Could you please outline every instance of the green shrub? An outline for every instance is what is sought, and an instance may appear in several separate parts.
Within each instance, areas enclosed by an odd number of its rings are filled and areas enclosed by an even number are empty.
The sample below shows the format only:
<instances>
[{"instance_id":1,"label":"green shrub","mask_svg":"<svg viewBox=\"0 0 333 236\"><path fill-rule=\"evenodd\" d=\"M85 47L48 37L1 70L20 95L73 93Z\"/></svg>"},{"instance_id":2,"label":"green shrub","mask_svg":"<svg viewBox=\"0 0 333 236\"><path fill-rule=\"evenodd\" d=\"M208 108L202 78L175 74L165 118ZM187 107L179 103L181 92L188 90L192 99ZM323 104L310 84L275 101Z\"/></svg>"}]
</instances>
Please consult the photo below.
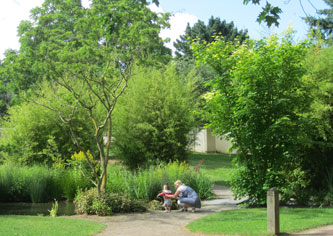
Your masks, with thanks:
<instances>
[{"instance_id":1,"label":"green shrub","mask_svg":"<svg viewBox=\"0 0 333 236\"><path fill-rule=\"evenodd\" d=\"M140 169L135 172L130 171L119 165L113 165L109 167L107 188L109 192L128 195L130 199L140 199L148 202L155 199L157 194L161 192L164 184L168 183L174 192L175 190L173 184L177 179L181 180L187 185L192 187L199 195L201 199L206 199L212 196L212 188L214 184L210 178L199 171L197 174L189 165L185 163L174 162L164 165L152 166L147 169Z\"/></svg>"},{"instance_id":2,"label":"green shrub","mask_svg":"<svg viewBox=\"0 0 333 236\"><path fill-rule=\"evenodd\" d=\"M125 195L110 193L112 194L105 193L101 193L99 196L96 188L91 189L84 192L81 191L76 195L74 203L75 204L76 212L80 214L88 214L90 215L95 214L101 216L111 215L113 213L142 212L145 212L146 208L145 204L141 201L128 199Z\"/></svg>"},{"instance_id":3,"label":"green shrub","mask_svg":"<svg viewBox=\"0 0 333 236\"><path fill-rule=\"evenodd\" d=\"M57 113L35 104L29 103L25 103L12 107L8 111L9 115L1 124L3 128L0 140L0 149L2 157L5 161L17 164L30 165L40 163L51 165L57 160L62 159L67 160L78 149L75 145L72 139L70 130L60 119ZM86 121L85 115L82 111L79 117L73 119L73 125L75 130L80 133L80 137L84 140L85 148L93 150L93 139L88 131L92 129Z\"/></svg>"},{"instance_id":4,"label":"green shrub","mask_svg":"<svg viewBox=\"0 0 333 236\"><path fill-rule=\"evenodd\" d=\"M165 208L163 206L163 201L161 200L153 200L149 202L149 209L156 210L164 210ZM172 210L176 210L179 209L179 204L178 206L177 201L176 199L172 199L172 203L171 208Z\"/></svg>"},{"instance_id":5,"label":"green shrub","mask_svg":"<svg viewBox=\"0 0 333 236\"><path fill-rule=\"evenodd\" d=\"M163 68L158 70L153 68L143 69L137 73L136 78L132 80L126 94L119 99L119 104L115 110L113 135L115 142L115 150L117 157L123 159L124 163L132 169L165 161L185 160L187 147L191 141L189 133L194 127L196 123L193 111L196 106L196 101L193 90L193 81L190 77L181 79L176 71L175 66L169 64L167 68Z\"/></svg>"}]
</instances>

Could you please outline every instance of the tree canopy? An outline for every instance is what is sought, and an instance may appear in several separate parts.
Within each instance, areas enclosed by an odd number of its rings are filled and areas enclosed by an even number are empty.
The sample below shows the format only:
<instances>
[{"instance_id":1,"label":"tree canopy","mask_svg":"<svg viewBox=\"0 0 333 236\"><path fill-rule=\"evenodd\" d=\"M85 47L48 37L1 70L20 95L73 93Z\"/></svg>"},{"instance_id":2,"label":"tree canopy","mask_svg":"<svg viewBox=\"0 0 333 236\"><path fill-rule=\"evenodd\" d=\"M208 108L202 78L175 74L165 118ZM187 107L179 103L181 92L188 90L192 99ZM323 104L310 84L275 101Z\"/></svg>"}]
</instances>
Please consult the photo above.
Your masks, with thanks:
<instances>
[{"instance_id":1,"label":"tree canopy","mask_svg":"<svg viewBox=\"0 0 333 236\"><path fill-rule=\"evenodd\" d=\"M312 29L319 30L320 32L323 36L325 38L333 37L333 0L322 0L330 7L322 10L318 10L317 13L319 17L308 16L304 18L307 24L309 24Z\"/></svg>"},{"instance_id":2,"label":"tree canopy","mask_svg":"<svg viewBox=\"0 0 333 236\"><path fill-rule=\"evenodd\" d=\"M239 38L241 42L245 40L248 36L247 35L247 30L239 30L235 27L233 22L227 23L224 19L223 21L218 17L214 17L212 16L209 20L207 25L202 21L200 20L191 27L188 23L184 35L181 35L179 40L178 38L174 43L174 47L176 48L176 57L187 56L192 57L192 52L190 46L193 40L205 41L207 44L213 41L215 35L222 35L225 41L232 41L237 38Z\"/></svg>"},{"instance_id":3,"label":"tree canopy","mask_svg":"<svg viewBox=\"0 0 333 236\"><path fill-rule=\"evenodd\" d=\"M31 12L31 19L20 24L19 33L21 47L18 52L10 52L4 61L5 66L1 67L1 77L16 88L16 93L22 95L19 90L26 91L25 99L54 111L67 126L78 149L83 152L94 176L92 180L100 192L105 189L106 183L108 159L111 145L112 127L112 114L119 98L124 92L132 75L132 68L137 64L155 64L168 62L171 54L169 49L165 48L159 34L161 29L168 26L167 21L169 14L156 13L151 11L148 7L149 2L145 0L94 0L90 8L83 8L80 0L70 0L66 1L54 0L46 0L41 7L34 8ZM90 135L95 141L95 147L99 153L95 157L100 159L101 171L96 170L93 164L79 132L75 128L75 121L80 112L85 112L93 129ZM106 135L106 144L102 139Z\"/></svg>"},{"instance_id":4,"label":"tree canopy","mask_svg":"<svg viewBox=\"0 0 333 236\"><path fill-rule=\"evenodd\" d=\"M277 36L257 41L249 41L241 45L219 39L205 46L198 44L194 44L195 54L200 63L208 64L213 70L215 79L211 81L212 91L205 95L206 101L204 109L204 118L208 121L208 125L217 135L226 135L233 144L234 148L238 149L237 162L239 169L238 175L234 178L232 186L235 194L239 197L249 196L249 204L265 204L266 192L269 188L275 187L280 190L289 189L290 182L301 185L303 179L302 172L296 169L299 165L298 158L301 153L300 142L306 139L305 127L306 123L300 113L309 109L309 101L305 98L301 80L305 70L300 63L306 52L306 43L293 44L292 38L289 34L280 40ZM289 172L295 171L293 175Z\"/></svg>"}]
</instances>

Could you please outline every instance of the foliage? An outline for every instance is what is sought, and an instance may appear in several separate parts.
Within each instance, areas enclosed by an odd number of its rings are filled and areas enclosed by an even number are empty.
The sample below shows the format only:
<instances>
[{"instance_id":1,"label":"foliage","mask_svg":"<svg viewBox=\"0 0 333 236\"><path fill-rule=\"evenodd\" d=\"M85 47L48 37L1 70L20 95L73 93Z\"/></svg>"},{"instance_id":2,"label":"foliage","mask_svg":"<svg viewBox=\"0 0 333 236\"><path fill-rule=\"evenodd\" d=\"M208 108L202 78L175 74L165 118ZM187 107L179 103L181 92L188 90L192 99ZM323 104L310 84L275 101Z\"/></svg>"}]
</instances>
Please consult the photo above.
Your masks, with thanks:
<instances>
[{"instance_id":1,"label":"foliage","mask_svg":"<svg viewBox=\"0 0 333 236\"><path fill-rule=\"evenodd\" d=\"M88 150L86 154L88 158L88 160L87 160L85 155L81 150L79 153L75 153L71 156L71 160L68 161L70 166L74 167L76 169L81 171L82 175L86 178L90 179L94 179L94 177L90 170L89 161L93 167L94 167L96 173L99 173L100 169L100 163L96 160L94 158L90 151Z\"/></svg>"},{"instance_id":2,"label":"foliage","mask_svg":"<svg viewBox=\"0 0 333 236\"><path fill-rule=\"evenodd\" d=\"M181 76L185 76L189 73L193 73L198 78L196 81L196 92L200 95L208 91L209 91L210 87L206 85L209 80L214 79L214 74L212 70L208 67L203 65L196 67L195 63L195 59L191 48L191 42L196 41L205 44L214 41L214 36L218 35L222 35L225 41L234 41L237 37L242 43L247 37L247 30L239 30L234 26L233 22L227 23L225 20L221 21L221 19L217 17L215 18L212 16L209 20L207 26L203 21L199 21L192 26L192 27L188 24L184 34L180 36L180 39L177 39L174 43L176 57L177 61L177 70Z\"/></svg>"},{"instance_id":3,"label":"foliage","mask_svg":"<svg viewBox=\"0 0 333 236\"><path fill-rule=\"evenodd\" d=\"M0 236L17 235L37 235L60 236L68 235L75 236L88 236L96 234L102 231L106 226L102 223L91 221L86 220L74 219L59 217L55 218L49 217L36 216L0 215Z\"/></svg>"},{"instance_id":4,"label":"foliage","mask_svg":"<svg viewBox=\"0 0 333 236\"><path fill-rule=\"evenodd\" d=\"M52 206L51 210L49 210L51 218L52 217L56 217L58 213L58 202L56 199L53 204L52 202Z\"/></svg>"},{"instance_id":5,"label":"foliage","mask_svg":"<svg viewBox=\"0 0 333 236\"><path fill-rule=\"evenodd\" d=\"M70 158L71 154L78 150L73 141L68 127L61 121L56 113L38 105L30 103L21 103L23 104L11 107L8 112L9 116L2 121L3 128L0 140L2 154L7 161L22 164L44 163L50 165L63 162ZM84 142L85 149L92 149L96 154L97 150L93 144L95 139L89 134L93 132L93 127L86 122L88 115L82 112L78 112L73 125L73 129L80 134L80 136Z\"/></svg>"},{"instance_id":6,"label":"foliage","mask_svg":"<svg viewBox=\"0 0 333 236\"><path fill-rule=\"evenodd\" d=\"M197 174L188 164L184 163L173 162L165 165L151 166L147 169L139 169L134 173L125 169L125 168L119 165L113 165L109 171L108 186L108 190L112 193L119 193L127 195L131 199L140 199L148 202L155 199L157 194L161 192L165 183L169 183L172 191L175 191L173 184L177 179L183 180L182 182L191 187L197 192L201 199L206 199L212 196L213 181L206 175L199 171Z\"/></svg>"},{"instance_id":7,"label":"foliage","mask_svg":"<svg viewBox=\"0 0 333 236\"><path fill-rule=\"evenodd\" d=\"M164 210L165 208L163 206L164 201L161 197L159 200L153 200L149 202L149 209L156 210ZM179 205L177 203L177 199L172 199L171 201L172 205L171 206L171 210L175 210L179 209Z\"/></svg>"},{"instance_id":8,"label":"foliage","mask_svg":"<svg viewBox=\"0 0 333 236\"><path fill-rule=\"evenodd\" d=\"M83 178L78 171L67 169L50 169L46 167L38 166L28 167L24 167L9 165L0 165L0 202L32 202L36 203L41 202L47 202L53 199L61 199L65 197L68 200L73 200L75 194L78 189L90 187L89 181Z\"/></svg>"},{"instance_id":9,"label":"foliage","mask_svg":"<svg viewBox=\"0 0 333 236\"><path fill-rule=\"evenodd\" d=\"M258 22L260 23L264 21L267 25L269 27L274 24L276 26L280 25L279 24L280 15L282 12L282 11L279 7L275 6L274 6L268 1L266 1L266 3L265 7L262 8L262 10L258 16L257 21ZM243 0L243 4L247 4L246 5L250 2L251 2L254 4L260 4L260 0Z\"/></svg>"},{"instance_id":10,"label":"foliage","mask_svg":"<svg viewBox=\"0 0 333 236\"><path fill-rule=\"evenodd\" d=\"M125 195L110 193L106 193L98 194L97 189L93 188L84 192L79 192L75 198L74 204L76 208L76 212L80 214L90 214L88 215L95 214L101 216L105 216L110 215L114 213L142 212L147 211L144 203L140 201L131 199L133 200L128 199Z\"/></svg>"},{"instance_id":11,"label":"foliage","mask_svg":"<svg viewBox=\"0 0 333 236\"><path fill-rule=\"evenodd\" d=\"M312 143L303 149L302 164L302 168L305 172L309 173L308 178L311 184L307 189L310 193L329 192L328 185L324 181L327 177L327 173L333 172L333 132L332 128L333 122L333 102L332 104L333 86L332 82L333 74L333 46L325 47L320 46L321 41L314 45L308 52L307 56L304 62L304 66L308 70L303 79L304 79L311 102L309 111L305 112L304 116L311 120L312 127L307 131L312 140Z\"/></svg>"},{"instance_id":12,"label":"foliage","mask_svg":"<svg viewBox=\"0 0 333 236\"><path fill-rule=\"evenodd\" d=\"M333 37L333 0L323 0L329 7L328 9L318 10L317 13L320 16L317 18L312 16L308 16L304 18L303 18L308 25L314 30L319 30L324 39L328 39Z\"/></svg>"},{"instance_id":13,"label":"foliage","mask_svg":"<svg viewBox=\"0 0 333 236\"><path fill-rule=\"evenodd\" d=\"M185 159L187 147L192 140L190 140L189 132L195 127L194 113L191 111L196 109L196 100L193 93L193 80L190 73L185 80L180 80L176 72L174 65L170 64L166 68L160 69L150 68L139 70L136 75L130 83L127 92L123 97L119 99L119 104L114 116L114 132L113 132L115 152L117 157L123 160L126 165L133 169L138 167L147 165L151 163L157 164L161 161L165 162Z\"/></svg>"},{"instance_id":14,"label":"foliage","mask_svg":"<svg viewBox=\"0 0 333 236\"><path fill-rule=\"evenodd\" d=\"M8 81L12 81L13 86L18 90L23 89L27 94L26 99L37 104L45 107L57 113L63 123L67 125L77 148L84 153L94 177L91 181L100 191L105 191L105 187L112 129L111 117L118 99L126 89L128 81L132 76L132 67L138 63L145 63L149 64L168 61L170 57L170 50L165 48L159 35L160 29L169 25L165 22L170 14L154 13L148 7L149 2L145 0L122 0L118 1L108 0L97 0L93 1L90 8L82 8L81 1L73 0L62 2L55 0L46 0L41 7L34 8L31 12L30 20L22 22L19 27L19 33L21 46L17 56L13 55L13 63L6 63L1 77ZM84 138L75 129L75 119L81 110L89 117L88 121L94 129L89 135L94 139L101 165L101 172L96 172L95 167L90 163ZM21 68L21 64L27 71L18 70L13 75L13 67ZM39 88L41 84L49 88L51 92L46 92ZM68 92L70 96L63 96L64 89ZM103 140L104 135L108 138L105 144ZM51 97L55 97L56 103L52 102Z\"/></svg>"},{"instance_id":15,"label":"foliage","mask_svg":"<svg viewBox=\"0 0 333 236\"><path fill-rule=\"evenodd\" d=\"M212 67L215 73L215 80L210 83L214 91L205 95L206 101L204 118L209 121L208 127L212 128L217 135L227 134L234 147L239 150L236 161L238 172L231 184L236 197L249 196L249 204L264 204L266 200L266 191L273 187L280 189L287 188L288 184L294 181L298 183L297 188L304 188L308 183L302 170L295 172L300 166L300 158L303 152L302 145L306 145L308 141L307 130L310 122L300 114L309 110L309 101L301 79L306 72L301 63L306 53L307 42L293 43L292 34L288 33L281 39L275 36L258 41L250 41L239 46L235 43L226 42L222 40L217 40L206 46L194 45L195 55L200 63L207 64Z\"/></svg>"},{"instance_id":16,"label":"foliage","mask_svg":"<svg viewBox=\"0 0 333 236\"><path fill-rule=\"evenodd\" d=\"M251 236L268 235L273 235L267 232L267 212L265 208L245 209L224 211L207 216L191 222L186 226L192 232L199 232L207 234L230 235L247 235ZM329 208L280 208L280 232L284 233L288 233L303 231L307 229L328 225L333 223L332 215L333 213L333 209Z\"/></svg>"},{"instance_id":17,"label":"foliage","mask_svg":"<svg viewBox=\"0 0 333 236\"><path fill-rule=\"evenodd\" d=\"M175 43L174 41L174 46L176 50L176 56L179 58L183 56L189 57L193 57L191 46L192 41L197 40L201 42L210 43L214 40L214 36L218 35L222 35L225 41L232 41L237 38L242 42L247 38L248 38L247 34L247 30L243 31L243 30L238 31L238 29L234 26L233 22L227 23L224 19L223 21L218 17L214 18L213 15L209 20L207 26L203 21L199 21L192 26L192 27L188 24L185 31L184 35L181 35L179 40L178 38Z\"/></svg>"}]
</instances>

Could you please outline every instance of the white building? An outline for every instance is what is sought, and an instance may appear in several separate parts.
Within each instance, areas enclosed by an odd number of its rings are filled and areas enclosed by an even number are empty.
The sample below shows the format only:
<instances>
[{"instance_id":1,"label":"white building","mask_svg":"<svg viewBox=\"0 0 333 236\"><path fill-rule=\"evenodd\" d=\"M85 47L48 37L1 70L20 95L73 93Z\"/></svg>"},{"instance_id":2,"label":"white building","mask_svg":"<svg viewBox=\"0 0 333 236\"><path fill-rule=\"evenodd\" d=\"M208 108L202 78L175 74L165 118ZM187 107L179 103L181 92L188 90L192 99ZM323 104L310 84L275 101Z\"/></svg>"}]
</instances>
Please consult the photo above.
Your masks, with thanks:
<instances>
[{"instance_id":1,"label":"white building","mask_svg":"<svg viewBox=\"0 0 333 236\"><path fill-rule=\"evenodd\" d=\"M195 140L190 146L190 150L197 152L204 153L214 152L225 153L230 153L234 154L238 151L236 150L231 151L233 152L228 152L228 150L231 146L231 143L225 139L225 136L219 137L221 136L213 136L211 130L209 129L201 129L195 136Z\"/></svg>"}]
</instances>

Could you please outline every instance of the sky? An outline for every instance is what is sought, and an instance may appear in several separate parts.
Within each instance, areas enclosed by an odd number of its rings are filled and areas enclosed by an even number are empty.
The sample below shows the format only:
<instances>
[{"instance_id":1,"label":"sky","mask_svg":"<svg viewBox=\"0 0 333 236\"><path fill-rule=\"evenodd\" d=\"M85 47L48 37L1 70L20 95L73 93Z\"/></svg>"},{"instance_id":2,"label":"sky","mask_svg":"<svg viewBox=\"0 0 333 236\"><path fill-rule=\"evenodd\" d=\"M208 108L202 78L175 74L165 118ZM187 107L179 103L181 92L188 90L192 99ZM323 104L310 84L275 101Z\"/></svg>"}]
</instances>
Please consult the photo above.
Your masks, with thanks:
<instances>
[{"instance_id":1,"label":"sky","mask_svg":"<svg viewBox=\"0 0 333 236\"><path fill-rule=\"evenodd\" d=\"M173 43L178 37L184 33L187 23L193 24L200 20L206 23L211 16L218 17L222 20L229 22L233 21L238 30L247 29L250 38L257 39L267 36L272 33L280 33L286 30L290 26L297 31L296 38L298 40L305 39L307 33L308 27L301 18L306 14L316 16L316 9L324 9L328 6L321 0L271 0L272 5L278 5L282 10L281 18L279 27L271 27L270 29L263 24L256 23L256 19L260 11L262 6L255 5L251 4L247 5L243 5L243 0L160 0L159 9L155 6L150 7L155 11L164 12L171 12L172 16L170 20L171 27L161 32L161 38L170 38L170 42L166 46L172 48ZM19 49L19 44L17 34L17 27L22 20L28 20L31 9L42 4L44 0L0 0L0 59L3 59L3 53L8 49ZM83 6L88 7L90 0L82 0Z\"/></svg>"}]
</instances>

